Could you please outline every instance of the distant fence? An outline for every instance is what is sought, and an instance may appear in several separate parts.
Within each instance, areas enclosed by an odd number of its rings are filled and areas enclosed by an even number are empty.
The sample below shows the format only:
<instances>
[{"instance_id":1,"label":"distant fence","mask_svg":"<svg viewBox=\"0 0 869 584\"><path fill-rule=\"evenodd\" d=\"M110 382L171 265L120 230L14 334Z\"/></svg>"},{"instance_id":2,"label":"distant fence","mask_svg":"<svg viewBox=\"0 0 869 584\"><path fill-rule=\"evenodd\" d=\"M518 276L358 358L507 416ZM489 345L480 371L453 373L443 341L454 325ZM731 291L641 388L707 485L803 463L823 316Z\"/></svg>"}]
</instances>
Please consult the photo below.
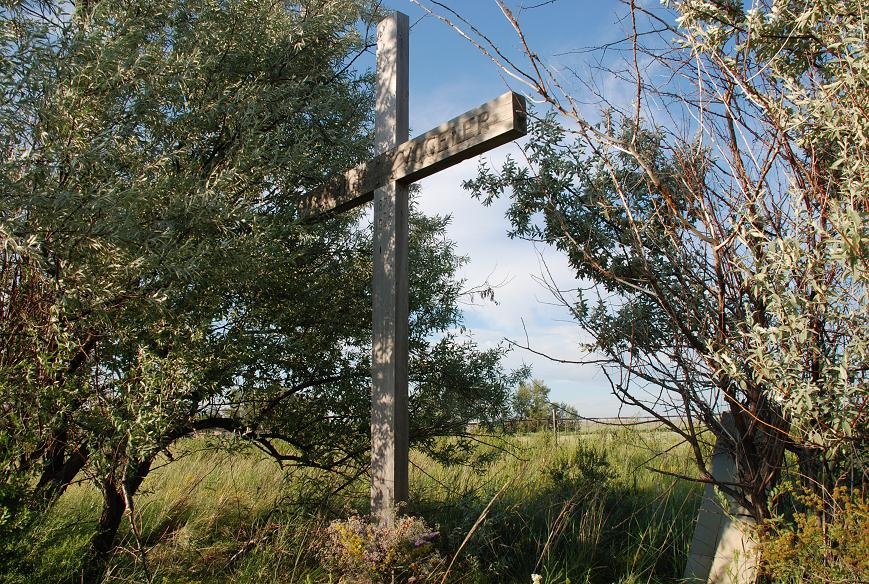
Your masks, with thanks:
<instances>
[{"instance_id":1,"label":"distant fence","mask_svg":"<svg viewBox=\"0 0 869 584\"><path fill-rule=\"evenodd\" d=\"M651 427L660 426L660 430L670 430L664 423L662 419L681 427L685 424L682 418L674 416L664 416L658 417L650 416L601 417L567 416L561 415L548 418L535 418L529 419L517 418L507 419L496 423L495 427L500 429L507 433L554 431L561 433L589 433L599 431L606 427L618 427L647 426L651 429L658 429ZM478 422L472 422L468 424L468 431L476 431L482 425Z\"/></svg>"}]
</instances>

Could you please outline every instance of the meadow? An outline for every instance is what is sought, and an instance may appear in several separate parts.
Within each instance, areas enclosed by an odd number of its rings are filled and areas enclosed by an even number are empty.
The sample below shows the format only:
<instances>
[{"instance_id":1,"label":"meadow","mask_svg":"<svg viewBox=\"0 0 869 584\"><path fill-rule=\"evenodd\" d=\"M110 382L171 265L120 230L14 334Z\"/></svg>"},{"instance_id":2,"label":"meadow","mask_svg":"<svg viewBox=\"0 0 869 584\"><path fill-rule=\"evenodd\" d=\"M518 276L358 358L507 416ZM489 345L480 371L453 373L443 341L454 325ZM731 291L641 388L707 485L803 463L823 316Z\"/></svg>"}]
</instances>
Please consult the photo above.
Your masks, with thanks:
<instances>
[{"instance_id":1,"label":"meadow","mask_svg":"<svg viewBox=\"0 0 869 584\"><path fill-rule=\"evenodd\" d=\"M688 450L671 434L654 428L600 427L588 432L555 436L550 432L510 436L480 436L473 465L445 467L414 453L411 468L411 513L438 531L436 546L442 564L452 563L446 582L531 583L531 574L541 574L543 582L604 583L675 582L683 569L701 493L699 485L655 471L691 475ZM258 451L240 445L227 449L227 438L200 437L181 444L144 483L131 523L125 520L120 545L112 559L105 582L212 583L302 583L339 582L339 574L331 573L322 553L323 533L330 520L365 511L368 486L364 476L336 495L334 478L303 470L282 469ZM72 486L45 520L30 533L30 572L41 582L78 582L83 571L88 543L100 510L100 497L92 485L84 483ZM14 574L5 574L0 582L16 582ZM441 581L445 568L441 566L434 581Z\"/></svg>"}]
</instances>

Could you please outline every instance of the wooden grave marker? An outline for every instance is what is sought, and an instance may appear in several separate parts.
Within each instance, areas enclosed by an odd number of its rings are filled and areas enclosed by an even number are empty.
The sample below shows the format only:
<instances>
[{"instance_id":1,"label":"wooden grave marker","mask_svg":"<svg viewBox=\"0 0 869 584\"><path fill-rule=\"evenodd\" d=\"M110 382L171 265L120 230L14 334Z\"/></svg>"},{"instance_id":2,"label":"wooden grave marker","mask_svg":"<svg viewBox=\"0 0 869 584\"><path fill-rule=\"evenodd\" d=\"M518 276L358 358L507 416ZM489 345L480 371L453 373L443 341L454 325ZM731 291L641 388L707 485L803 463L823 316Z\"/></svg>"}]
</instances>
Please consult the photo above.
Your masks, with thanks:
<instances>
[{"instance_id":1,"label":"wooden grave marker","mask_svg":"<svg viewBox=\"0 0 869 584\"><path fill-rule=\"evenodd\" d=\"M683 578L687 584L747 584L755 582L758 572L756 541L752 538L756 523L749 513L730 496L717 492L712 483L707 483L697 518ZM719 436L713 451L711 467L712 478L722 483L735 483L739 481L736 458L727 445L729 441ZM724 412L721 416L722 427L730 436L737 437L737 431L732 412Z\"/></svg>"},{"instance_id":2,"label":"wooden grave marker","mask_svg":"<svg viewBox=\"0 0 869 584\"><path fill-rule=\"evenodd\" d=\"M408 501L408 312L408 184L525 135L527 122L525 98L515 93L508 92L408 141L408 47L409 25L408 16L397 11L380 22L377 31L377 66L375 126L375 157L331 180L303 203L301 213L307 220L315 220L356 207L374 199L374 252L371 432L371 512L383 523L390 522L400 503Z\"/></svg>"}]
</instances>

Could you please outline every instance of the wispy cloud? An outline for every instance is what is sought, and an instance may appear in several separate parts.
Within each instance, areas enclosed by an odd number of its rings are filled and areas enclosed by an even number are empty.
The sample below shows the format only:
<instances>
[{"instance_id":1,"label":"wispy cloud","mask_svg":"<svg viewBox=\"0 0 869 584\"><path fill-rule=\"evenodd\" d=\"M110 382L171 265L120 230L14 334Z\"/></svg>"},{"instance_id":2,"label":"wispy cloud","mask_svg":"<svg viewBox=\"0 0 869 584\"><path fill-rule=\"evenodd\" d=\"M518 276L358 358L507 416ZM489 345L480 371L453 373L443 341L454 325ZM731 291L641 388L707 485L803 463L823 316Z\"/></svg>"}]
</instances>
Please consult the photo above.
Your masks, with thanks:
<instances>
[{"instance_id":1,"label":"wispy cloud","mask_svg":"<svg viewBox=\"0 0 869 584\"><path fill-rule=\"evenodd\" d=\"M502 284L495 290L497 304L485 302L465 307L465 321L482 347L496 346L508 339L531 347L534 353L515 347L504 360L508 369L530 364L534 376L543 379L552 389L552 399L573 404L585 415L611 415L617 411L618 406L597 366L589 364L559 363L544 356L571 361L594 358L585 355L580 346L589 339L573 320L567 308L556 301L542 281L550 277L561 289L576 288L575 275L563 255L550 247L507 238L508 223L504 216L508 201L498 201L486 208L461 188L462 181L475 176L479 159L472 159L420 182L422 191L417 203L424 213L450 214L453 218L447 234L470 260L460 274L472 285L487 281ZM511 148L506 147L487 157L496 168L505 159Z\"/></svg>"},{"instance_id":2,"label":"wispy cloud","mask_svg":"<svg viewBox=\"0 0 869 584\"><path fill-rule=\"evenodd\" d=\"M448 233L460 252L471 258L460 274L472 285L484 282L504 283L495 290L498 304L484 303L466 306L464 319L481 347L494 346L508 339L530 346L537 352L568 361L584 359L581 344L588 340L565 307L556 302L541 281L544 268L561 290L577 286L575 275L562 255L550 248L507 238L508 224L504 216L509 200L497 201L487 208L460 187L463 180L475 177L479 159L472 159L421 181L422 194L416 202L423 212L452 215ZM406 0L390 0L394 8L409 12L414 26L411 32L410 127L415 136L508 90L502 73L484 56L452 30L435 19L422 16L423 12ZM534 50L553 57L548 61L568 78L571 66L585 74L588 70L584 55L566 53L573 49L608 42L624 35L624 24L617 24L614 14L618 7L609 4L565 2L522 11L520 3L511 4L522 22ZM574 404L585 416L614 415L620 407L609 391L609 384L596 365L560 363L518 348L508 354L504 365L513 368L526 364L552 388L552 399ZM516 36L493 2L449 2L461 14L484 29L517 63L524 62ZM591 83L612 102L629 105L631 93L604 75ZM507 145L484 156L497 169L509 153L521 160L516 145ZM593 118L598 112L592 105L582 110Z\"/></svg>"}]
</instances>

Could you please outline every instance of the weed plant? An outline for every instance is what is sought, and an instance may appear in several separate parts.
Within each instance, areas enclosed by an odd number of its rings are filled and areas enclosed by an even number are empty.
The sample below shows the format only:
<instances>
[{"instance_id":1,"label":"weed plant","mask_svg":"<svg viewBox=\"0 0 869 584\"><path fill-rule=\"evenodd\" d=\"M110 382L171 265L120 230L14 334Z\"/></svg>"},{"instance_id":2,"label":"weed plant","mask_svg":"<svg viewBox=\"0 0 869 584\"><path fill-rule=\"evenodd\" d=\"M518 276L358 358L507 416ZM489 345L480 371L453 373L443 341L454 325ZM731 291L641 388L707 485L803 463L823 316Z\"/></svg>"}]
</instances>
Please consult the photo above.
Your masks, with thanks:
<instances>
[{"instance_id":1,"label":"weed plant","mask_svg":"<svg viewBox=\"0 0 869 584\"><path fill-rule=\"evenodd\" d=\"M762 569L770 579L783 584L810 582L815 583L859 583L866 582L869 574L869 503L863 491L839 486L830 493L830 501L825 503L818 494L788 482L780 486L776 496L793 498L793 513L775 515L761 526L761 547L764 560Z\"/></svg>"}]
</instances>

